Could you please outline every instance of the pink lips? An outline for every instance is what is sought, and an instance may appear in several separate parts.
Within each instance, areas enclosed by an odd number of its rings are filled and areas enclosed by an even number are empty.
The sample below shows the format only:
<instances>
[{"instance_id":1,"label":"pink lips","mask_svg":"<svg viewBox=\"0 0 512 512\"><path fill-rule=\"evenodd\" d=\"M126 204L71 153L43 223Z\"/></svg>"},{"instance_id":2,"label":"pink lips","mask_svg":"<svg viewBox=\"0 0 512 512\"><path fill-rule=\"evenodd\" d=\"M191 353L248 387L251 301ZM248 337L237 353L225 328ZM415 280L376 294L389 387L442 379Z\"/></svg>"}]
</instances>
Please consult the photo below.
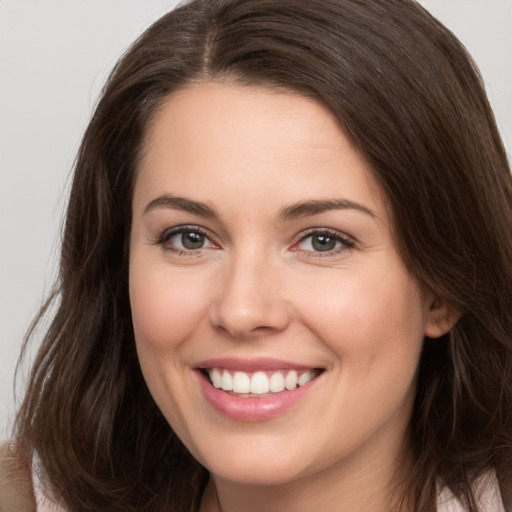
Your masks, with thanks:
<instances>
[{"instance_id":1,"label":"pink lips","mask_svg":"<svg viewBox=\"0 0 512 512\"><path fill-rule=\"evenodd\" d=\"M215 368L221 368L234 371L253 372L260 370L266 371L291 369L300 370L306 370L313 369L309 366L299 365L287 361L272 359L262 359L244 360L232 358L223 358L202 361L196 367L200 385L206 399L215 410L226 417L240 421L252 422L269 420L283 414L303 399L317 382L318 377L304 385L293 390L257 397L240 397L214 387L204 373L204 369Z\"/></svg>"},{"instance_id":2,"label":"pink lips","mask_svg":"<svg viewBox=\"0 0 512 512\"><path fill-rule=\"evenodd\" d=\"M293 363L288 361L266 358L262 358L247 360L232 358L218 358L203 361L197 364L197 368L205 369L206 368L222 368L235 371L238 370L246 372L252 372L260 370L267 371L285 369L308 370L312 367Z\"/></svg>"}]
</instances>

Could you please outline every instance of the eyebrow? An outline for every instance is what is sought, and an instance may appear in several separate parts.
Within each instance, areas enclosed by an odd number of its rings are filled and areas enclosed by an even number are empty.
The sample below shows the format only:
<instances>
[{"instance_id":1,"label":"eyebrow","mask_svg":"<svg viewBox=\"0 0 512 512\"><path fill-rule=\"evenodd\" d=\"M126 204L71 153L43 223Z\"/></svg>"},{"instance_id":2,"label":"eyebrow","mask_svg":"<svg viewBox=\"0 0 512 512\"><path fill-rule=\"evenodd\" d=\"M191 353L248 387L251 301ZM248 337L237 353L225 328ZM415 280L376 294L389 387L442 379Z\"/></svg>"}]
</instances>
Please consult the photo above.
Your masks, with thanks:
<instances>
[{"instance_id":1,"label":"eyebrow","mask_svg":"<svg viewBox=\"0 0 512 512\"><path fill-rule=\"evenodd\" d=\"M171 194L165 194L158 197L149 202L144 209L143 214L147 213L158 208L166 208L180 210L184 211L208 218L218 218L218 214L214 208L205 203L189 199L182 197L178 197Z\"/></svg>"},{"instance_id":2,"label":"eyebrow","mask_svg":"<svg viewBox=\"0 0 512 512\"><path fill-rule=\"evenodd\" d=\"M337 210L352 209L363 213L375 219L377 215L370 209L356 202L345 199L327 199L325 200L310 200L297 203L283 208L279 211L278 218L285 221L292 220L312 215L316 215L331 210ZM175 196L171 194L165 194L150 201L144 209L143 214L159 208L166 208L180 210L195 214L204 217L217 219L220 217L215 209L206 203L197 201L182 197Z\"/></svg>"},{"instance_id":3,"label":"eyebrow","mask_svg":"<svg viewBox=\"0 0 512 512\"><path fill-rule=\"evenodd\" d=\"M375 212L365 206L353 201L344 199L328 199L326 200L314 200L306 201L291 205L280 210L279 217L283 220L291 220L301 218L307 216L319 214L331 210L337 210L352 209L368 215L373 218L377 218Z\"/></svg>"}]
</instances>

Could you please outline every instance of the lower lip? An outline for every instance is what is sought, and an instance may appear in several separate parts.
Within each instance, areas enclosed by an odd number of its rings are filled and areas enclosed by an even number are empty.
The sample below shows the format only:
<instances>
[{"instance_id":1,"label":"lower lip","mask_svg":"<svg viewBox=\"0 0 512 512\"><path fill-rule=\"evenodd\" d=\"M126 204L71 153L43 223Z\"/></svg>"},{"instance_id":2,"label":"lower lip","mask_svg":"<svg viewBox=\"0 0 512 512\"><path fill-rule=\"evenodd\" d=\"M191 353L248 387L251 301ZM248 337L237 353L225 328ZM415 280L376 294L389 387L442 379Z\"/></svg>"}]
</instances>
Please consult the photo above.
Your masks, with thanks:
<instances>
[{"instance_id":1,"label":"lower lip","mask_svg":"<svg viewBox=\"0 0 512 512\"><path fill-rule=\"evenodd\" d=\"M283 414L303 399L304 399L320 377L320 375L306 384L291 391L284 391L270 396L258 397L240 397L228 393L212 386L205 376L198 370L200 384L207 400L216 411L229 418L240 421L253 422L269 420Z\"/></svg>"}]
</instances>

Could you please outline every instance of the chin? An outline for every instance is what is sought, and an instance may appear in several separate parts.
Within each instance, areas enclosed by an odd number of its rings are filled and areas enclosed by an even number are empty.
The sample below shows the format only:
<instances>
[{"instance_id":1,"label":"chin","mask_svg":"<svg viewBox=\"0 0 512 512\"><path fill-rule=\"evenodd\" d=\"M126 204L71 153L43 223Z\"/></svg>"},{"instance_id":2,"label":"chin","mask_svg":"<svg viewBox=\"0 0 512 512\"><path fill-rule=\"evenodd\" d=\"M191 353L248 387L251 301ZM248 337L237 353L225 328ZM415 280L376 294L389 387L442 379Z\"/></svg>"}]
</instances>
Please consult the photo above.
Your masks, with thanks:
<instances>
[{"instance_id":1,"label":"chin","mask_svg":"<svg viewBox=\"0 0 512 512\"><path fill-rule=\"evenodd\" d=\"M224 461L214 465L209 469L211 474L220 479L241 485L262 486L277 486L289 483L300 478L302 475L297 472L297 468L290 464L275 464L262 461L256 464L250 465L241 461L234 463Z\"/></svg>"},{"instance_id":2,"label":"chin","mask_svg":"<svg viewBox=\"0 0 512 512\"><path fill-rule=\"evenodd\" d=\"M210 473L223 480L239 484L268 486L285 484L300 478L307 472L308 465L294 446L284 447L282 442L270 442L264 439L259 443L253 439L243 443L240 449L235 442L228 450L219 450L215 453L204 453L203 456L196 454L199 461L208 469Z\"/></svg>"}]
</instances>

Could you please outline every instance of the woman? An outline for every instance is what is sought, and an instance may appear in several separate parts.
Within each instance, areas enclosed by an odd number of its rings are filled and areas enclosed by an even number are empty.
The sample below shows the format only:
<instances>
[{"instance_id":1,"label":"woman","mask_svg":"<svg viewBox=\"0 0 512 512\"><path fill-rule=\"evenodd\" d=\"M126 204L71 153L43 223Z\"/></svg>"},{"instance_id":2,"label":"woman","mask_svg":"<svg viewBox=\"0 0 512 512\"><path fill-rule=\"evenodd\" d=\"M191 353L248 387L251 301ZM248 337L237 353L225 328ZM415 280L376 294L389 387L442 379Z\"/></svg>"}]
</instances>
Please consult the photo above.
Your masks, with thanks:
<instances>
[{"instance_id":1,"label":"woman","mask_svg":"<svg viewBox=\"0 0 512 512\"><path fill-rule=\"evenodd\" d=\"M87 130L78 156L64 232L56 314L37 357L28 391L17 418L16 452L31 459L35 491L73 511L256 511L363 510L367 511L502 510L510 506L512 272L509 264L512 253L510 169L477 70L455 37L411 0L298 1L294 0L193 1L158 20L133 46L114 69Z\"/></svg>"}]
</instances>

